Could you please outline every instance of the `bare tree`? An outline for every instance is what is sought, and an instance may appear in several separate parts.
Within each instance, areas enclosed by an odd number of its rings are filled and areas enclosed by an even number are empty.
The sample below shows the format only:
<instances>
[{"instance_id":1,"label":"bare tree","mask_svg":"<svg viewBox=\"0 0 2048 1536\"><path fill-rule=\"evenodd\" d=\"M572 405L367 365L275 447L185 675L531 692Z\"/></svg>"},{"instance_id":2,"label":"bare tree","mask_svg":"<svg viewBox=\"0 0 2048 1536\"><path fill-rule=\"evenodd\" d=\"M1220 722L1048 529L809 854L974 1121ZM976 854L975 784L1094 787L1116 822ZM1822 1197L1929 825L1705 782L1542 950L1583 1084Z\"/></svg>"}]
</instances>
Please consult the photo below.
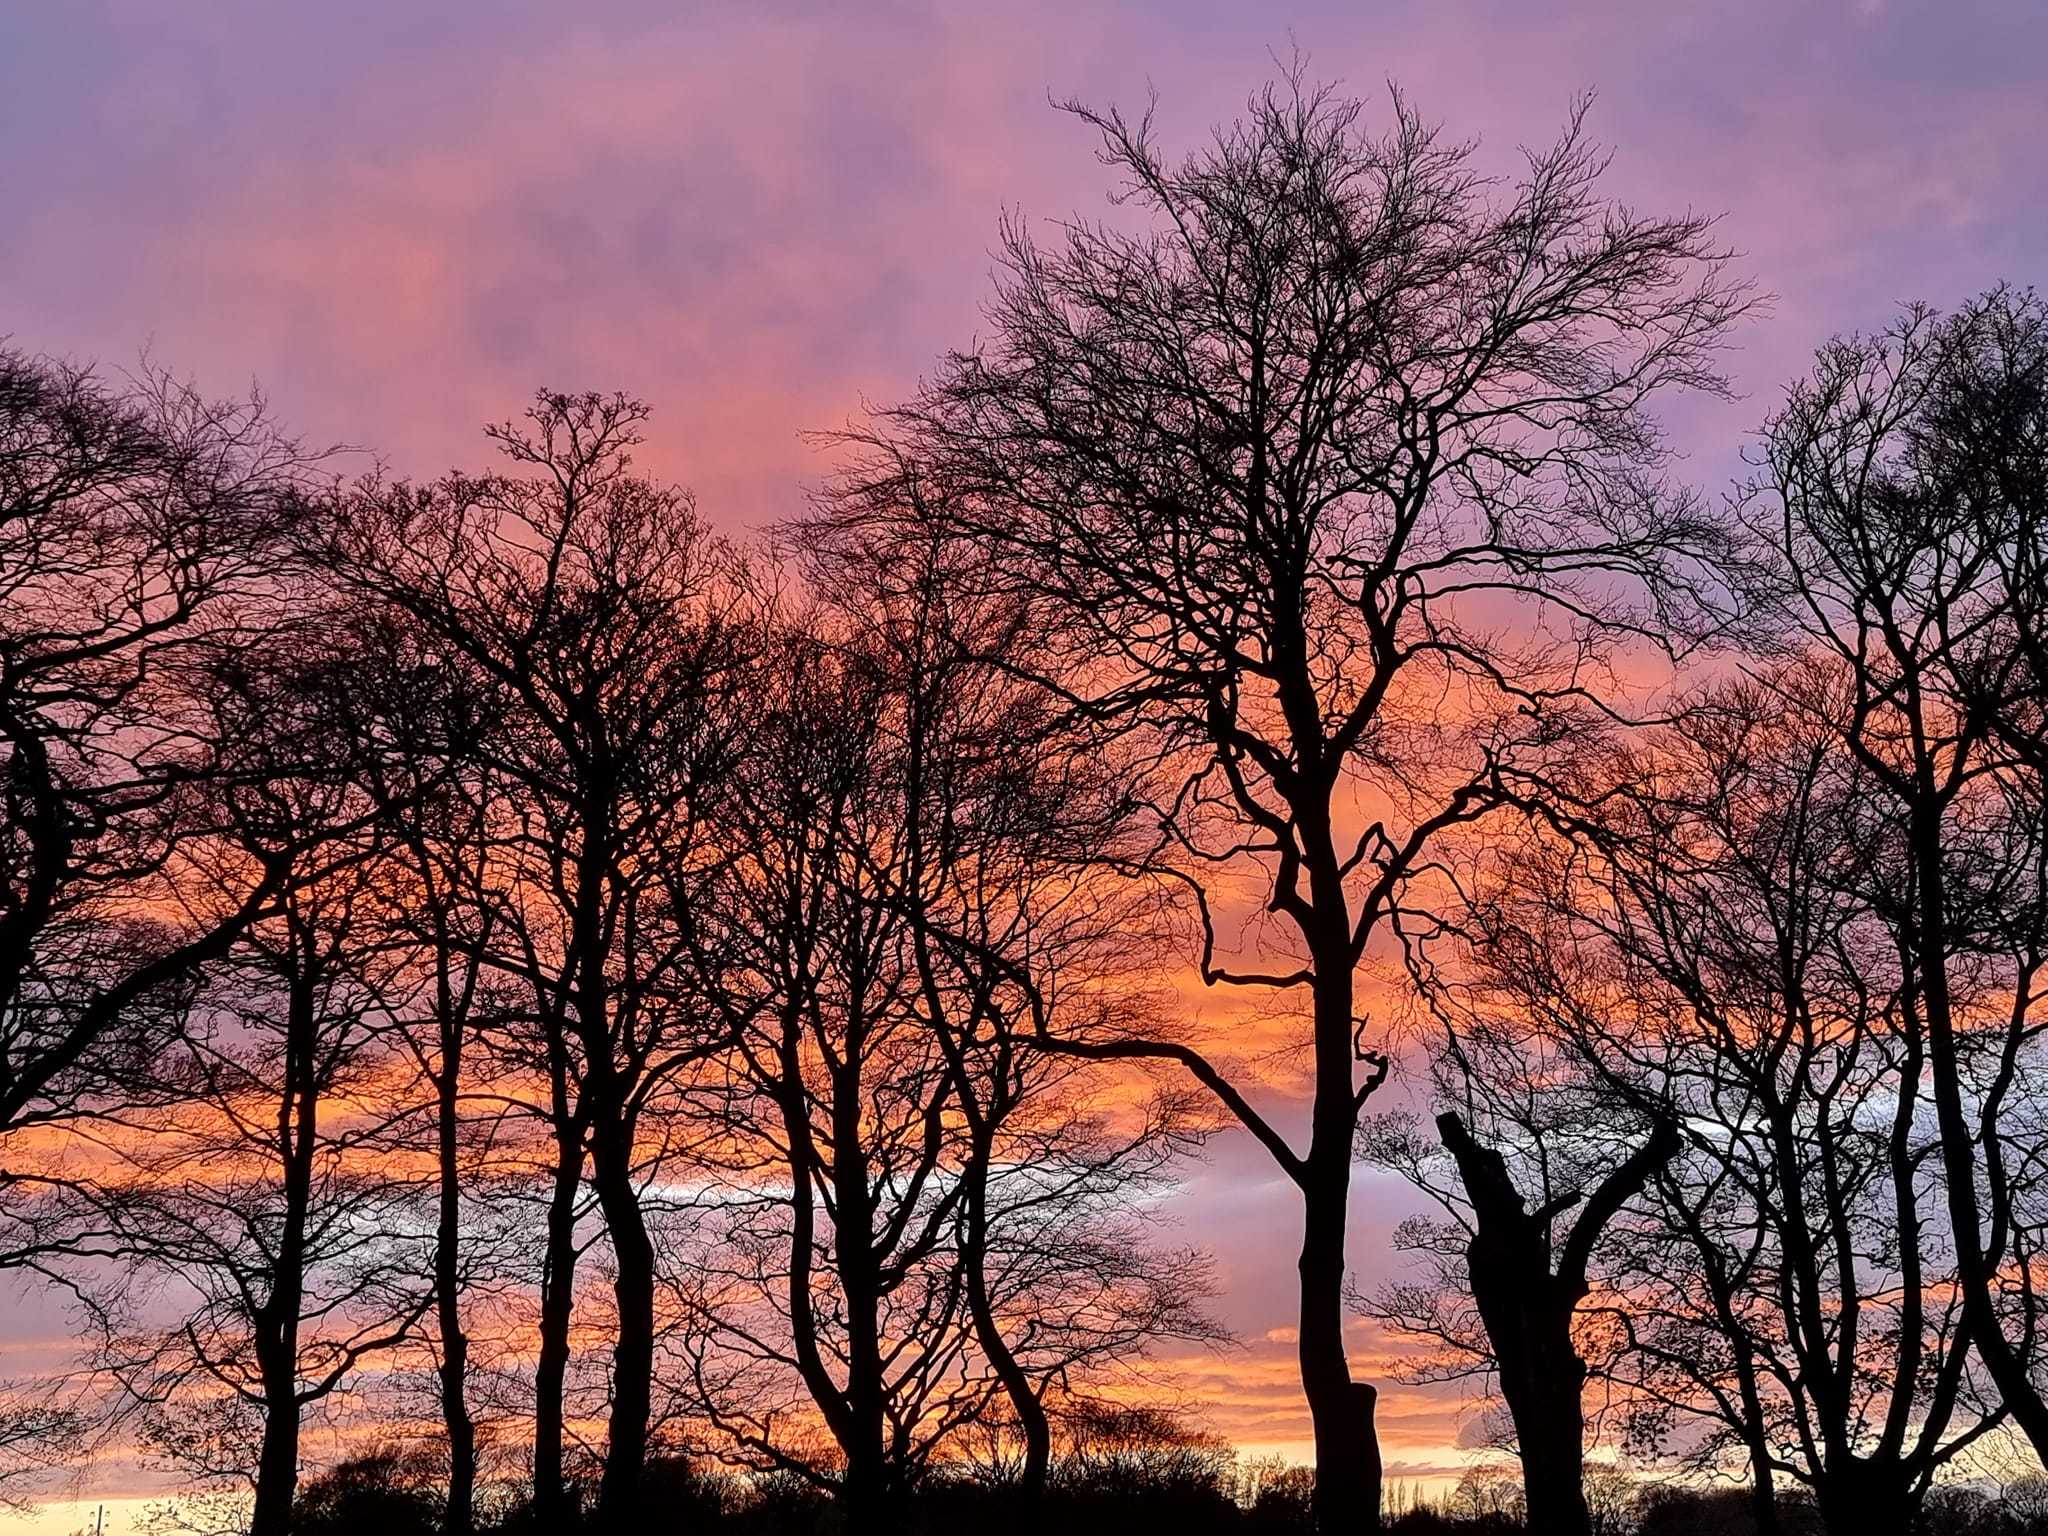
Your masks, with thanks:
<instances>
[{"instance_id":1,"label":"bare tree","mask_svg":"<svg viewBox=\"0 0 2048 1536\"><path fill-rule=\"evenodd\" d=\"M1478 1100L1482 1129L1499 1133L1506 1146L1481 1142L1456 1109L1437 1115L1436 1128L1457 1180L1456 1194L1429 1184L1430 1163L1410 1153L1397 1162L1444 1200L1456 1220L1459 1272L1421 1290L1400 1286L1371 1303L1373 1312L1398 1329L1443 1343L1492 1370L1508 1407L1522 1469L1528 1528L1533 1532L1588 1536L1592 1526L1585 1495L1585 1392L1589 1370L1578 1335L1582 1307L1593 1290L1592 1261L1611 1223L1679 1151L1678 1131L1669 1119L1656 1119L1640 1144L1603 1164L1587 1152L1606 1140L1595 1122L1569 1126L1556 1112L1588 1109L1588 1100L1557 1080L1533 1082L1526 1073L1512 1073L1508 1093L1476 1072L1450 1092L1470 1112ZM1454 1288L1470 1298L1480 1327L1476 1333L1445 1312L1443 1291ZM1408 1243L1444 1251L1445 1234L1410 1229ZM1573 1219L1559 1232L1560 1218L1576 1209Z\"/></svg>"},{"instance_id":2,"label":"bare tree","mask_svg":"<svg viewBox=\"0 0 2048 1536\"><path fill-rule=\"evenodd\" d=\"M1624 757L1574 844L1534 849L1513 862L1476 930L1488 999L1573 1067L1587 1095L1581 1123L1648 1114L1685 1125L1685 1143L1623 1220L1605 1258L1608 1318L1623 1330L1607 1378L1626 1391L1639 1434L1692 1424L1691 1455L1709 1463L1730 1447L1750 1465L1759 1523L1772 1521L1774 1473L1810 1485L1831 1532L1905 1529L1936 1473L2005 1419L2002 1405L1980 1399L1969 1371L1972 1344L1946 1242L1930 1211L1940 1135L1926 1123L1927 1032L1903 831L1857 761L1834 750L1832 730L1854 693L1837 664L1807 661L1718 689L1642 755ZM2012 999L1981 970L1967 988L1953 966L1955 1017L1996 1026ZM1998 1057L1973 1051L1961 1062L1972 1095L1996 1086Z\"/></svg>"},{"instance_id":3,"label":"bare tree","mask_svg":"<svg viewBox=\"0 0 2048 1536\"><path fill-rule=\"evenodd\" d=\"M1025 1438L1025 1497L1043 1490L1048 1396L1136 1361L1155 1337L1210 1335L1198 1316L1200 1265L1152 1249L1134 1206L1183 1140L1177 1104L1117 1124L1085 1101L1074 1064L1037 1053L1032 1022L1051 991L1051 967L1104 941L1107 913L1084 892L1067 844L1100 833L1101 773L1072 753L1060 778L1043 744L1044 701L962 639L935 567L857 566L829 560L836 607L787 630L781 663L763 677L753 750L737 774L727 836L736 853L705 960L722 968L707 989L729 1012L733 1043L719 1124L733 1132L697 1304L692 1384L735 1454L835 1487L855 1529L900 1528L913 1486L964 1432L1010 1414ZM803 1428L822 1420L826 1439L808 1444Z\"/></svg>"},{"instance_id":4,"label":"bare tree","mask_svg":"<svg viewBox=\"0 0 2048 1536\"><path fill-rule=\"evenodd\" d=\"M1547 1035L1523 1004L1491 985L1497 908L1478 922L1455 925L1466 945L1449 966L1438 967L1432 945L1416 949L1416 976L1435 1030L1420 1043L1428 1052L1436 1137L1425 1134L1415 1114L1401 1111L1366 1118L1358 1135L1361 1158L1396 1171L1441 1208L1441 1216L1410 1216L1396 1227L1396 1244L1422 1259L1422 1278L1397 1280L1360 1299L1369 1313L1396 1332L1433 1346L1403 1368L1413 1380L1491 1379L1507 1405L1507 1424L1523 1473L1526 1518L1532 1530L1587 1531L1592 1520L1586 1501L1587 1389L1611 1380L1615 1295L1603 1271L1614 1226L1679 1149L1677 1129L1657 1102L1623 1097L1565 1041Z\"/></svg>"},{"instance_id":5,"label":"bare tree","mask_svg":"<svg viewBox=\"0 0 2048 1536\"><path fill-rule=\"evenodd\" d=\"M1200 1129L1185 1095L1159 1092L1114 1114L1099 1107L1100 1073L1075 1054L1040 1049L1050 1037L1081 1038L1083 1017L1127 1019L1143 1003L1159 936L1144 893L1102 876L1101 866L1131 845L1133 802L1116 772L1022 665L1041 640L1033 604L977 593L965 576L978 552L939 536L917 554L895 543L884 552L839 538L827 518L807 549L818 584L839 595L839 610L896 703L890 718L903 823L874 872L908 922L920 1008L942 1049L962 1130L954 1243L977 1349L1000 1382L1023 1443L1017 1478L1021 1519L1035 1520L1050 1469L1054 1400L1141 1361L1154 1342L1172 1338L1213 1342L1221 1336L1201 1311L1207 1261L1148 1241L1145 1202Z\"/></svg>"},{"instance_id":6,"label":"bare tree","mask_svg":"<svg viewBox=\"0 0 2048 1536\"><path fill-rule=\"evenodd\" d=\"M1747 506L1754 528L1779 559L1780 613L1795 642L1833 659L1847 675L1837 738L1899 820L1911 906L1900 916L1926 1036L1927 1067L1940 1133L1943 1180L1968 1337L2038 1455L2048 1455L2048 1403L2035 1376L2039 1335L2030 1285L2014 1286L2007 1134L2001 1122L2024 1044L2039 1026L2030 971L2005 934L1984 932L1971 911L1974 861L1988 849L2000 868L2004 804L2040 782L2026 743L2038 736L2038 598L2027 579L2038 572L2044 380L2048 357L2039 302L2001 289L1945 318L1916 305L1880 334L1835 340L1768 424ZM2003 1017L1964 1019L1956 997L1963 971L2001 950L2016 1003ZM1987 1054L1998 1066L1981 1078L1972 1060Z\"/></svg>"},{"instance_id":7,"label":"bare tree","mask_svg":"<svg viewBox=\"0 0 2048 1536\"><path fill-rule=\"evenodd\" d=\"M362 831L366 797L349 783L345 769L324 780L302 774L256 776L223 792L247 863L328 829L327 851L316 868L301 862L275 913L250 926L207 976L183 1031L151 1067L159 1088L129 1110L108 1110L94 1138L111 1165L91 1189L91 1253L114 1260L113 1276L81 1280L107 1327L98 1363L140 1409L156 1448L204 1479L249 1478L253 1536L276 1536L287 1528L297 1482L303 1415L341 1391L363 1362L406 1341L433 1298L411 1235L414 1183L388 1166L386 1135L406 1100L385 1006L397 957L379 940L376 839L335 837L334 828ZM341 692L304 684L299 674L250 698L291 758L316 740L354 741L353 720L325 705ZM223 882L238 890L234 862L222 863ZM281 669L273 657L246 663L270 674ZM187 1315L167 1326L157 1314L170 1308Z\"/></svg>"},{"instance_id":8,"label":"bare tree","mask_svg":"<svg viewBox=\"0 0 2048 1536\"><path fill-rule=\"evenodd\" d=\"M599 1519L614 1526L633 1516L649 1441L656 1334L656 1255L642 1203L644 1112L704 1046L700 1017L675 985L681 945L673 872L705 856L705 788L722 774L745 585L736 556L708 532L686 493L633 475L630 456L647 409L620 396L541 394L525 423L490 429L518 473L413 486L370 480L346 494L324 560L347 587L391 605L436 641L447 663L468 670L499 724L476 745L511 802L492 883L507 893L486 962L528 989L531 1050L556 1148L545 1263L536 1410L535 1499L544 1519L564 1516L562 1381L568 1358L578 1199L586 1171L612 1247L617 1331Z\"/></svg>"},{"instance_id":9,"label":"bare tree","mask_svg":"<svg viewBox=\"0 0 2048 1536\"><path fill-rule=\"evenodd\" d=\"M907 1519L908 1486L943 1436L977 1411L986 1389L963 1371L968 1338L957 1279L944 1257L959 1189L947 1178L949 1077L938 1041L915 1012L907 923L869 867L873 849L890 841L901 821L881 752L888 695L870 670L799 627L785 635L781 661L757 683L753 749L735 774L722 836L736 855L722 879L716 977L707 991L729 1020L725 1119L741 1131L726 1159L730 1189L702 1264L708 1291L693 1379L712 1422L745 1451L837 1489L856 1529L894 1529ZM822 1462L777 1428L799 1401L823 1418L832 1460Z\"/></svg>"},{"instance_id":10,"label":"bare tree","mask_svg":"<svg viewBox=\"0 0 2048 1536\"><path fill-rule=\"evenodd\" d=\"M1666 645L1699 629L1727 541L1717 521L1657 479L1665 451L1649 406L1667 390L1721 389L1713 354L1745 301L1702 217L1642 218L1604 200L1582 113L1509 184L1494 184L1399 97L1384 138L1361 131L1361 106L1296 77L1261 94L1206 150L1175 164L1155 147L1149 123L1080 107L1142 228L1071 221L1049 247L1009 224L985 347L949 358L924 392L861 435L838 516L919 537L936 525L986 552L986 582L1060 615L1038 665L1141 773L1162 841L1150 863L1182 884L1202 920L1201 972L1207 982L1301 999L1314 1080L1306 1151L1257 1110L1224 1069L1180 1043L1126 1040L1115 1050L1182 1060L1241 1120L1301 1191L1300 1360L1315 1432L1321 1529L1371 1529L1379 1500L1371 1389L1351 1379L1342 1333L1350 1159L1356 1119L1384 1069L1358 1005L1358 968L1375 940L1424 915L1438 836L1486 814L1503 779L1572 738L1609 645L1622 635ZM1250 876L1278 924L1249 935L1288 951L1280 961L1234 965L1223 892Z\"/></svg>"},{"instance_id":11,"label":"bare tree","mask_svg":"<svg viewBox=\"0 0 2048 1536\"><path fill-rule=\"evenodd\" d=\"M89 1108L106 1078L147 1070L158 1044L177 1031L188 981L272 906L300 848L271 846L225 899L204 906L179 899L192 867L206 868L224 835L205 790L235 746L216 734L227 720L205 710L218 660L280 626L281 568L307 458L269 424L260 401L214 403L160 372L111 385L80 368L0 350L0 902L0 1132L53 1123ZM8 1177L20 1194L41 1187L18 1165Z\"/></svg>"},{"instance_id":12,"label":"bare tree","mask_svg":"<svg viewBox=\"0 0 2048 1536\"><path fill-rule=\"evenodd\" d=\"M465 1231L465 1215L486 1196L497 1175L473 1143L492 1140L500 1113L477 1115L472 1046L482 1044L503 981L486 964L496 922L507 904L492 860L504 807L493 778L469 746L494 725L463 669L439 665L440 646L416 624L386 608L357 605L347 616L365 631L356 651L384 658L374 675L381 707L390 715L387 751L364 757L362 781L376 799L388 845L382 863L386 941L403 956L393 974L399 993L386 1001L400 1043L432 1101L424 1111L435 1186L434 1285L436 1387L446 1444L447 1482L443 1527L448 1536L469 1536L475 1522L479 1430L470 1400L472 1338L464 1320L465 1299L481 1265L503 1270L490 1244Z\"/></svg>"},{"instance_id":13,"label":"bare tree","mask_svg":"<svg viewBox=\"0 0 2048 1536\"><path fill-rule=\"evenodd\" d=\"M449 1467L444 1527L449 1536L468 1536L474 1525L475 1486L478 1466L477 1429L468 1398L470 1339L463 1320L463 1300L469 1271L463 1245L463 1185L475 1166L465 1158L463 1112L464 1062L482 1003L483 952L489 941L493 905L466 902L458 895L459 883L478 873L464 858L477 847L458 827L442 840L415 833L408 837L408 874L415 883L422 953L428 972L428 991L420 1010L433 1033L405 1030L403 1037L433 1097L433 1130L436 1185L435 1304L439 1396Z\"/></svg>"}]
</instances>

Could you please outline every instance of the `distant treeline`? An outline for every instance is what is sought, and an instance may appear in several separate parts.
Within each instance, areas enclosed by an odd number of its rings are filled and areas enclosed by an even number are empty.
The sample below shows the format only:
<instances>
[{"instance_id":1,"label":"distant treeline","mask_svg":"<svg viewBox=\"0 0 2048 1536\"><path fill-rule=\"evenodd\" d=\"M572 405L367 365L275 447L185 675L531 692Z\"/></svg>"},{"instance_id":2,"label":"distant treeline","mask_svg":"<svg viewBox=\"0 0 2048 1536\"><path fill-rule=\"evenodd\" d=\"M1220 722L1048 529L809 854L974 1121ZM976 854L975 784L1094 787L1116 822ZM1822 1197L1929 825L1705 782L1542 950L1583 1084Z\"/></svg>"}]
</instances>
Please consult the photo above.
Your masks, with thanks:
<instances>
[{"instance_id":1,"label":"distant treeline","mask_svg":"<svg viewBox=\"0 0 2048 1536\"><path fill-rule=\"evenodd\" d=\"M1041 1525L1024 1523L1009 1480L949 1468L922 1483L910 1502L909 1529L918 1536L974 1531L994 1536L1028 1536L1041 1528L1104 1536L1136 1530L1169 1530L1193 1536L1280 1536L1313 1532L1311 1471L1273 1459L1245 1459L1214 1437L1189 1432L1164 1415L1131 1413L1108 1416L1064 1446L1053 1461ZM745 1474L679 1457L658 1456L648 1464L649 1533L708 1531L713 1536L838 1536L849 1528L842 1512L825 1492L782 1473ZM301 1493L294 1528L307 1536L435 1536L441 1529L445 1467L434 1453L390 1447L344 1463L314 1479ZM1754 1504L1740 1487L1692 1488L1596 1466L1587 1477L1588 1504L1595 1536L1754 1536ZM1517 1478L1505 1465L1481 1463L1447 1491L1433 1496L1401 1483L1389 1488L1382 1519L1393 1536L1520 1536L1531 1528ZM2048 1480L2035 1473L1995 1492L1944 1485L1923 1502L1912 1527L1919 1536L2035 1536L2048 1529ZM532 1517L515 1491L485 1498L482 1528L511 1536L533 1529ZM1778 1497L1776 1515L1783 1531L1812 1536L1826 1528L1810 1494L1792 1491Z\"/></svg>"}]
</instances>

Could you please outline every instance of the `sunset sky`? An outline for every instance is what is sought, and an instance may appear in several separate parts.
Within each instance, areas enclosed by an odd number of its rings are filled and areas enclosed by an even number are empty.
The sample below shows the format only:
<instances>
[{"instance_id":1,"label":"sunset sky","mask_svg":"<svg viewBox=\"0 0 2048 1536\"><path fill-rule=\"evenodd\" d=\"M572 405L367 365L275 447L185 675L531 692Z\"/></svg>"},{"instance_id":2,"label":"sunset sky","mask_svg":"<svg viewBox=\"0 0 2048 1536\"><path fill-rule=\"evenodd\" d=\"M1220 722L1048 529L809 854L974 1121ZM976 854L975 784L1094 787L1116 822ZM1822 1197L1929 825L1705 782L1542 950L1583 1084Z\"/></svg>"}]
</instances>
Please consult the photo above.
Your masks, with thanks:
<instances>
[{"instance_id":1,"label":"sunset sky","mask_svg":"<svg viewBox=\"0 0 2048 1536\"><path fill-rule=\"evenodd\" d=\"M1156 91L1161 142L1189 148L1299 47L1312 77L1337 80L1382 108L1388 79L1503 170L1519 144L1548 141L1579 92L1598 92L1591 130L1616 151L1610 189L1644 209L1711 209L1772 303L1729 364L1747 400L1694 408L1677 426L1698 481L1724 485L1748 427L1829 331L1882 322L1901 300L1949 304L1996 281L2048 278L2048 6L2029 0L1770 0L1726 5L1543 5L1470 0L995 6L582 3L15 3L0 18L0 333L24 348L130 365L142 351L218 393L259 385L294 430L421 474L484 459L479 424L517 412L534 387L625 389L656 408L644 465L693 486L712 520L738 534L794 512L825 463L799 436L906 392L939 351L973 339L1002 211L1042 220L1101 210L1106 183L1085 128L1051 109L1049 97L1140 107ZM1214 1427L1248 1445L1298 1452L1307 1433L1290 1336L1296 1204L1257 1149L1231 1136L1189 1175L1178 1235L1214 1251L1239 1352L1185 1361L1178 1379ZM1390 1477L1428 1475L1455 1460L1459 1399L1390 1389L1382 1404ZM1367 1279L1396 1265L1389 1230L1413 1200L1386 1179L1363 1177L1357 1197L1353 1262ZM62 1327L61 1314L42 1305L15 1312L0 1374ZM1354 1369L1370 1378L1379 1347L1361 1333ZM83 1515L59 1505L44 1528L71 1529Z\"/></svg>"}]
</instances>

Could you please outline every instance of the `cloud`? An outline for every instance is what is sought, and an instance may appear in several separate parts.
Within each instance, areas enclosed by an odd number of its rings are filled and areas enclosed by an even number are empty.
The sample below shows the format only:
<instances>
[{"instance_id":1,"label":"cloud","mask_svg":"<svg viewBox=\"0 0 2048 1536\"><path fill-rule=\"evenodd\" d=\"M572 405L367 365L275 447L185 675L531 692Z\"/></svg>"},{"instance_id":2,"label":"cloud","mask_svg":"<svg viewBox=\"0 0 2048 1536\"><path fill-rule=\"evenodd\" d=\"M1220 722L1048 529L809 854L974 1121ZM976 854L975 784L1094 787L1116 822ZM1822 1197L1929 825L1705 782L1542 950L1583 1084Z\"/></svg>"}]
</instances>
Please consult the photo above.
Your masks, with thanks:
<instances>
[{"instance_id":1,"label":"cloud","mask_svg":"<svg viewBox=\"0 0 2048 1536\"><path fill-rule=\"evenodd\" d=\"M1640 206L1725 210L1727 237L1779 302L1730 362L1751 400L1686 407L1674 421L1700 478L1726 477L1743 434L1828 330L1879 323L1898 299L1952 300L2003 275L2026 279L2048 245L2048 163L2038 151L2048 10L1981 0L1941 7L1514 5L1501 0L1296 5L1286 26L1258 7L1078 6L695 7L506 3L481 27L472 9L369 0L355 7L110 4L33 8L11 21L0 72L0 176L16 214L0 226L0 330L31 346L125 361L141 345L221 391L259 377L310 439L365 444L414 474L480 458L479 423L514 413L536 386L628 388L657 407L648 465L693 484L709 514L736 529L790 514L824 464L799 436L906 391L940 351L973 339L998 212L1102 212L1104 185L1084 132L1048 108L1048 93L1138 104L1158 85L1162 140L1185 147L1234 110L1293 31L1314 73L1375 96L1391 74L1454 136L1483 136L1485 164L1512 171L1515 144L1547 139L1579 89L1601 88L1592 128L1617 149L1612 186ZM1257 1444L1305 1444L1307 1424L1290 1345L1298 1217L1291 1192L1258 1149L1226 1138L1174 1203L1182 1237L1217 1252L1226 1320L1253 1343L1239 1353L1174 1361L1175 1373L1221 1429ZM1417 1467L1443 1466L1461 1430L1455 1395L1388 1387L1384 1423ZM1388 1232L1412 1198L1395 1180L1360 1180L1351 1257L1368 1280L1396 1269ZM1279 1037L1273 1022L1198 986L1186 988L1205 1035L1252 1056ZM1262 1100L1292 1129L1304 1124L1299 1074L1268 1062ZM1387 1370L1399 1349L1358 1329L1361 1373Z\"/></svg>"}]
</instances>

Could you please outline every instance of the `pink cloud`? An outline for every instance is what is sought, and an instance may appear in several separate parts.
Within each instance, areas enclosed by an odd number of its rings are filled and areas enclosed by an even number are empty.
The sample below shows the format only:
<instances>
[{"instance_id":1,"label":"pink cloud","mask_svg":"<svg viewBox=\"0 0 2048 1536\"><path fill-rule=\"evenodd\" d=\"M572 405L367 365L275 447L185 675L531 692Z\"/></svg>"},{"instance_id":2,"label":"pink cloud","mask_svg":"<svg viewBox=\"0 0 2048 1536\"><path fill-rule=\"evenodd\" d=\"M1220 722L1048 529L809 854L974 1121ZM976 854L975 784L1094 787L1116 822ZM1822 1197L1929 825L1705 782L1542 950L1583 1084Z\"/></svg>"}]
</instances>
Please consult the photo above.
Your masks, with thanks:
<instances>
[{"instance_id":1,"label":"pink cloud","mask_svg":"<svg viewBox=\"0 0 2048 1536\"><path fill-rule=\"evenodd\" d=\"M0 168L19 216L0 232L0 329L26 345L126 361L141 343L218 390L258 377L310 438L364 444L414 474L481 457L480 422L516 412L534 386L627 388L657 406L648 464L694 485L708 513L734 529L788 515L823 465L798 435L907 390L937 352L974 336L998 211L1099 213L1104 186L1084 133L1046 107L1048 92L1136 104L1157 83L1164 139L1187 146L1270 71L1266 50L1298 37L1313 68L1374 96L1392 74L1455 136L1483 135L1487 163L1511 168L1515 143L1547 139L1580 89L1601 87L1594 131L1618 147L1613 186L1638 204L1726 210L1728 237L1780 302L1731 362L1751 401L1687 408L1675 419L1702 478L1719 478L1770 395L1829 329L1879 322L1896 299L1954 300L2048 251L2048 171L2040 156L2048 12L1978 0L1924 16L1860 3L1646 8L1613 1L1534 9L1500 3L1297 4L1286 11L1175 6L752 8L506 5L498 16L385 2L342 8L65 6L13 21L0 77ZM1298 1446L1307 1438L1291 1350L1293 1199L1262 1153L1226 1138L1173 1205L1183 1236L1215 1250L1243 1353L1174 1362L1191 1396L1247 1443ZM1389 1388L1388 1437L1417 1467L1445 1465L1459 1434L1456 1398ZM1411 1198L1391 1179L1360 1180L1353 1260L1368 1281L1395 1270L1388 1232ZM1213 1037L1247 1034L1243 1010L1188 988ZM1292 1125L1305 1110L1284 1063L1272 1066L1263 1101ZM1360 1368L1382 1370L1397 1351L1367 1339Z\"/></svg>"}]
</instances>

